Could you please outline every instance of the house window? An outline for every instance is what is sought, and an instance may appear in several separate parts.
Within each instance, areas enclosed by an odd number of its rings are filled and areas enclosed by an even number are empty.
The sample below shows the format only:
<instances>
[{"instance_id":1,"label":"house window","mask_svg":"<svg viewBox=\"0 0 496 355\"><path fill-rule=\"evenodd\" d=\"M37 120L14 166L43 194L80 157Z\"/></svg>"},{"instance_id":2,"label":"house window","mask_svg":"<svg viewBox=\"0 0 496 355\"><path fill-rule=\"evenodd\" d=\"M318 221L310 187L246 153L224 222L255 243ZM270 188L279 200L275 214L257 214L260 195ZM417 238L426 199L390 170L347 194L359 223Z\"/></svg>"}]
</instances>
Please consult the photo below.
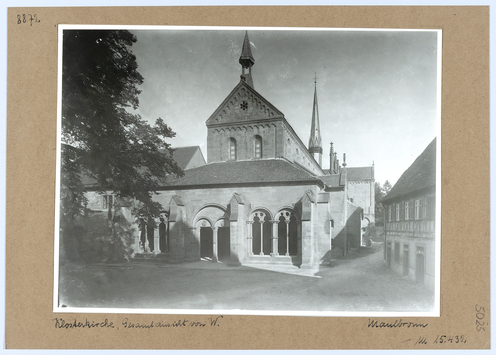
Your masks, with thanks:
<instances>
[{"instance_id":1,"label":"house window","mask_svg":"<svg viewBox=\"0 0 496 355\"><path fill-rule=\"evenodd\" d=\"M399 221L400 219L400 204L396 204L396 221Z\"/></svg>"},{"instance_id":2,"label":"house window","mask_svg":"<svg viewBox=\"0 0 496 355\"><path fill-rule=\"evenodd\" d=\"M111 195L103 195L102 198L102 207L103 209L112 208L113 204L113 196Z\"/></svg>"},{"instance_id":3,"label":"house window","mask_svg":"<svg viewBox=\"0 0 496 355\"><path fill-rule=\"evenodd\" d=\"M400 244L399 242L395 242L394 251L394 261L399 263L400 259Z\"/></svg>"},{"instance_id":4,"label":"house window","mask_svg":"<svg viewBox=\"0 0 496 355\"><path fill-rule=\"evenodd\" d=\"M407 202L409 201L405 202L405 220L409 220L410 219L409 202Z\"/></svg>"},{"instance_id":5,"label":"house window","mask_svg":"<svg viewBox=\"0 0 496 355\"><path fill-rule=\"evenodd\" d=\"M236 141L234 138L230 138L229 147L229 159L232 160L236 160Z\"/></svg>"},{"instance_id":6,"label":"house window","mask_svg":"<svg viewBox=\"0 0 496 355\"><path fill-rule=\"evenodd\" d=\"M418 219L420 219L421 218L420 213L420 200L415 200L415 210L414 208L415 213L415 217L413 218Z\"/></svg>"},{"instance_id":7,"label":"house window","mask_svg":"<svg viewBox=\"0 0 496 355\"><path fill-rule=\"evenodd\" d=\"M392 221L392 207L391 204L388 208L388 221Z\"/></svg>"},{"instance_id":8,"label":"house window","mask_svg":"<svg viewBox=\"0 0 496 355\"><path fill-rule=\"evenodd\" d=\"M259 135L255 136L255 155L254 153L255 158L262 158L262 140L261 136L257 136Z\"/></svg>"}]
</instances>

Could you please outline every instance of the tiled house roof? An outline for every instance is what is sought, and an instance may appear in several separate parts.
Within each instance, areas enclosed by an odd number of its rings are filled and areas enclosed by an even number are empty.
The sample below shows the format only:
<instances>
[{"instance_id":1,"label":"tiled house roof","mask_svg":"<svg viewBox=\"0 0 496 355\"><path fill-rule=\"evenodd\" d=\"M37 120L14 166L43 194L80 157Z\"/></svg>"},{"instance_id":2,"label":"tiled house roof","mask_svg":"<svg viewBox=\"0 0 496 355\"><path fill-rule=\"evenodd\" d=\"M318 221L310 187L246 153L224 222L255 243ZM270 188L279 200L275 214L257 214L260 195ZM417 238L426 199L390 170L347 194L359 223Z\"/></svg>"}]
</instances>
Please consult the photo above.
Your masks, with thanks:
<instances>
[{"instance_id":1,"label":"tiled house roof","mask_svg":"<svg viewBox=\"0 0 496 355\"><path fill-rule=\"evenodd\" d=\"M348 167L346 168L347 172L347 177L348 181L370 180L372 180L374 177L373 171L373 167Z\"/></svg>"},{"instance_id":2,"label":"tiled house roof","mask_svg":"<svg viewBox=\"0 0 496 355\"><path fill-rule=\"evenodd\" d=\"M388 194L380 202L384 202L417 192L418 192L435 187L436 183L436 139L434 139L414 162L403 174Z\"/></svg>"},{"instance_id":3,"label":"tiled house roof","mask_svg":"<svg viewBox=\"0 0 496 355\"><path fill-rule=\"evenodd\" d=\"M278 183L307 182L322 185L322 180L294 164L284 159L267 159L262 160L235 161L212 163L196 168L191 169L184 171L184 176L177 178L171 176L165 181L161 183L163 189L168 189L180 187L191 187L221 185L263 184Z\"/></svg>"}]
</instances>

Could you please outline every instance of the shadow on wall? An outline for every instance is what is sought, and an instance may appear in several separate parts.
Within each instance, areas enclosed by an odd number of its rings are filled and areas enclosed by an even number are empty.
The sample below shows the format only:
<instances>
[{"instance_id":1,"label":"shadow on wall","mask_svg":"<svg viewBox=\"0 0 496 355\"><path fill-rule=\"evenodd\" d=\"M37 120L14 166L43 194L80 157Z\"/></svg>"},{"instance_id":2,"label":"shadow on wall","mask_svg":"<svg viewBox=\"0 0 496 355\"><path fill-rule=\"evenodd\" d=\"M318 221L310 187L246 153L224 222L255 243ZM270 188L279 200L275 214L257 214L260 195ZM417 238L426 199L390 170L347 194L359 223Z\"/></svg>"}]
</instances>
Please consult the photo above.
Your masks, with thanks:
<instances>
[{"instance_id":1,"label":"shadow on wall","mask_svg":"<svg viewBox=\"0 0 496 355\"><path fill-rule=\"evenodd\" d=\"M170 244L169 248L170 252L170 263L179 263L184 262L186 257L192 257L193 260L199 260L199 252L197 259L194 255L190 255L190 253L196 254L196 250L195 245L199 245L199 241L197 241L188 224L180 220L176 222L169 222L173 225L169 229L169 240ZM188 251L188 255L184 252L187 250Z\"/></svg>"},{"instance_id":2,"label":"shadow on wall","mask_svg":"<svg viewBox=\"0 0 496 355\"><path fill-rule=\"evenodd\" d=\"M302 263L302 259L301 255L293 255L292 257L291 255L292 264L297 267L300 267Z\"/></svg>"},{"instance_id":3,"label":"shadow on wall","mask_svg":"<svg viewBox=\"0 0 496 355\"><path fill-rule=\"evenodd\" d=\"M322 258L320 259L319 264L321 266L327 265L327 266L331 264L332 259L331 254L331 250L328 250Z\"/></svg>"},{"instance_id":4,"label":"shadow on wall","mask_svg":"<svg viewBox=\"0 0 496 355\"><path fill-rule=\"evenodd\" d=\"M350 248L356 248L360 247L361 226L361 222L362 210L358 207L349 217L346 222L346 228L342 228L339 232L336 237L332 239L332 246L333 248L337 247L344 251ZM346 240L349 248L345 248L345 242Z\"/></svg>"}]
</instances>

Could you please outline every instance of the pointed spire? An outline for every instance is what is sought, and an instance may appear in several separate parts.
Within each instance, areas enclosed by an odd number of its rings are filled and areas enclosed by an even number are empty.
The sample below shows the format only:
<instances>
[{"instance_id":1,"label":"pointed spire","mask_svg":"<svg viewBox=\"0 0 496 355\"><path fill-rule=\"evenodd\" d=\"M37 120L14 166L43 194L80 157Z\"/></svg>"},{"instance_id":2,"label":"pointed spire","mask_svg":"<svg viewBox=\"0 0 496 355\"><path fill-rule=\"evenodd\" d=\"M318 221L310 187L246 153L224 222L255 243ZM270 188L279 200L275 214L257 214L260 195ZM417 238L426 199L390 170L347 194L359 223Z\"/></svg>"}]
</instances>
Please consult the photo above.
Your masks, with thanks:
<instances>
[{"instance_id":1,"label":"pointed spire","mask_svg":"<svg viewBox=\"0 0 496 355\"><path fill-rule=\"evenodd\" d=\"M241 79L245 82L252 87L254 87L253 82L251 75L251 67L254 65L255 61L252 54L251 50L251 46L248 35L248 33L246 30L243 44L242 51L240 56L239 61L242 67L242 72ZM245 69L248 69L248 74L245 74Z\"/></svg>"},{"instance_id":2,"label":"pointed spire","mask_svg":"<svg viewBox=\"0 0 496 355\"><path fill-rule=\"evenodd\" d=\"M319 155L319 164L322 165L321 162L323 149L322 149L320 128L318 108L317 91L316 82L317 78L315 74L314 81L315 85L313 106L312 117L311 129L309 143L309 149L308 149L311 154L314 154L314 158L316 158L315 155L317 152Z\"/></svg>"},{"instance_id":3,"label":"pointed spire","mask_svg":"<svg viewBox=\"0 0 496 355\"><path fill-rule=\"evenodd\" d=\"M332 141L330 144L330 154L329 152L330 160L330 170L329 168L330 174L334 174L334 162L335 157L333 143Z\"/></svg>"},{"instance_id":4,"label":"pointed spire","mask_svg":"<svg viewBox=\"0 0 496 355\"><path fill-rule=\"evenodd\" d=\"M255 61L252 54L251 50L251 46L248 35L248 33L246 30L241 55L239 59L239 63L244 67L242 68L249 68L254 65Z\"/></svg>"}]
</instances>

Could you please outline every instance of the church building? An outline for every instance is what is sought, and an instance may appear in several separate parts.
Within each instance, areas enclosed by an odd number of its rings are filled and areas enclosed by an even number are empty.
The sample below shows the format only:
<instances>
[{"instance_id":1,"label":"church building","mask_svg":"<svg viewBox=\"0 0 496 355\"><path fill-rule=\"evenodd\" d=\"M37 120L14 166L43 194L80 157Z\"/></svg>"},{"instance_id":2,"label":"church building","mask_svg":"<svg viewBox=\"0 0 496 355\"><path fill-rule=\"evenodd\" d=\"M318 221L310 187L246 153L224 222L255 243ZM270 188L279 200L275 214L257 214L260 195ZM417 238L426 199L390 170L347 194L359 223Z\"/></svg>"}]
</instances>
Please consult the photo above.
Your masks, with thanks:
<instances>
[{"instance_id":1,"label":"church building","mask_svg":"<svg viewBox=\"0 0 496 355\"><path fill-rule=\"evenodd\" d=\"M241 79L206 121L207 133L207 163L198 147L179 148L175 153L183 161L184 177L171 177L162 183L154 198L165 207L161 217L148 232L144 226L136 226L135 255L149 253L166 255L169 261L178 263L205 260L219 261L232 265L255 263L268 263L293 265L303 268L313 268L330 262L330 250L334 247L347 251L349 247L358 247L364 243L362 237L366 224L374 222L374 167L348 168L344 157L341 166L331 142L329 170L322 170L323 151L318 109L316 80L311 119L311 129L308 147L300 139L282 112L255 89L256 78L251 73L256 60L252 55L249 38L246 32L239 61L241 68ZM88 185L88 207L95 216L99 212L106 217L110 195L102 195Z\"/></svg>"}]
</instances>

